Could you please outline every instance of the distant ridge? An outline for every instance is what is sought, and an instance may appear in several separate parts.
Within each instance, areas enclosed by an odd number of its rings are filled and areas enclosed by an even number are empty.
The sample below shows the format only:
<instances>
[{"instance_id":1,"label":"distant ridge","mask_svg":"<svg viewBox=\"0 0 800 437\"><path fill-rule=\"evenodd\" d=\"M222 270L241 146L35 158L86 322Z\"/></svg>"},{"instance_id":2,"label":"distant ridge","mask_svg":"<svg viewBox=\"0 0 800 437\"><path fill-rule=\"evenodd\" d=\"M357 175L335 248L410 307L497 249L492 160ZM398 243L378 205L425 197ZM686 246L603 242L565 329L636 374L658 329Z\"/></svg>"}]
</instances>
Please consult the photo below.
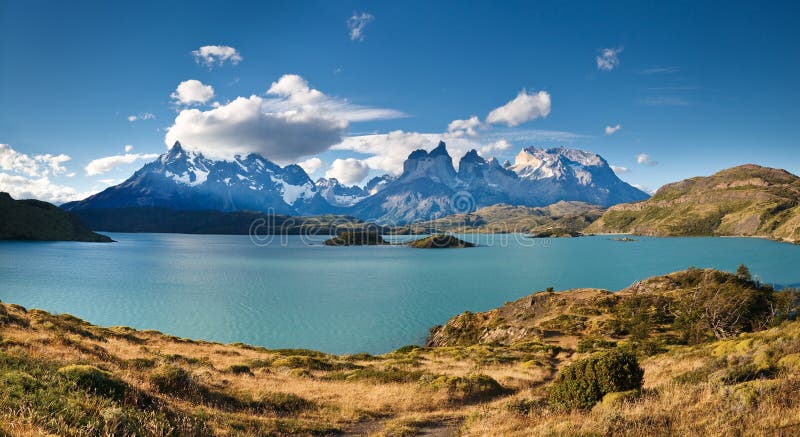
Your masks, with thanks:
<instances>
[{"instance_id":1,"label":"distant ridge","mask_svg":"<svg viewBox=\"0 0 800 437\"><path fill-rule=\"evenodd\" d=\"M99 242L112 242L112 238L92 232L75 216L49 203L36 200L14 200L8 193L0 192L0 240L68 241Z\"/></svg>"}]
</instances>

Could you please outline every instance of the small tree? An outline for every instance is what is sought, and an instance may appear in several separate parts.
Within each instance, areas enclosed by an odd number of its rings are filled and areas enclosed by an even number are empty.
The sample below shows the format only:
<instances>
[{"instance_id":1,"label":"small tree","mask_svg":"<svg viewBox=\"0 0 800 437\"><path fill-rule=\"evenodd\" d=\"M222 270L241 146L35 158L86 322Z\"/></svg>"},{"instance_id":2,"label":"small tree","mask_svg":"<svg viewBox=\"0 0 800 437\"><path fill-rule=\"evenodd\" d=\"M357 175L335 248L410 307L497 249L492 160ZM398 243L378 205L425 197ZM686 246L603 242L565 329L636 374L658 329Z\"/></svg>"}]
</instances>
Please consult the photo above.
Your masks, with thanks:
<instances>
[{"instance_id":1,"label":"small tree","mask_svg":"<svg viewBox=\"0 0 800 437\"><path fill-rule=\"evenodd\" d=\"M577 361L563 368L559 373L550 391L549 402L555 408L566 410L591 408L608 393L632 390L641 388L643 379L644 371L639 365L635 355L629 352L618 349L613 349L605 352L597 353Z\"/></svg>"},{"instance_id":2,"label":"small tree","mask_svg":"<svg viewBox=\"0 0 800 437\"><path fill-rule=\"evenodd\" d=\"M752 277L750 272L747 266L743 264L740 264L740 265L737 269L736 273L737 277L744 280L751 281Z\"/></svg>"}]
</instances>

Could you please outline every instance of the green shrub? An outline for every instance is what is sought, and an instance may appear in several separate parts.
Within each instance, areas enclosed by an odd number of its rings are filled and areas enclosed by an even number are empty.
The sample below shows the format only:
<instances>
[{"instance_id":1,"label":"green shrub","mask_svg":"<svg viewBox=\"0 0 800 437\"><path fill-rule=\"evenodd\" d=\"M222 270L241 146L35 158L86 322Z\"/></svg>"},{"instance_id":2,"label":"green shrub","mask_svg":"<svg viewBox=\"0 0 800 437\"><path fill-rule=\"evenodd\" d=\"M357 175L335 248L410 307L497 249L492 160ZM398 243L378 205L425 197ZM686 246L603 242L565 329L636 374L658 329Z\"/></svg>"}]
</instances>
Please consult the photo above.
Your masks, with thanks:
<instances>
[{"instance_id":1,"label":"green shrub","mask_svg":"<svg viewBox=\"0 0 800 437\"><path fill-rule=\"evenodd\" d=\"M440 389L447 390L451 398L457 400L465 402L470 402L482 400L496 396L508 392L498 382L489 376L477 373L465 377L455 376L444 376L426 375L420 378L420 384L436 389Z\"/></svg>"},{"instance_id":2,"label":"green shrub","mask_svg":"<svg viewBox=\"0 0 800 437\"><path fill-rule=\"evenodd\" d=\"M608 393L631 390L641 388L644 371L639 365L635 355L615 348L606 352L598 353L577 361L563 368L559 373L550 391L549 402L554 408L566 410L591 408Z\"/></svg>"},{"instance_id":3,"label":"green shrub","mask_svg":"<svg viewBox=\"0 0 800 437\"><path fill-rule=\"evenodd\" d=\"M415 382L420 380L424 373L419 371L411 371L405 370L395 367L391 367L384 369L379 369L372 367L367 367L350 371L336 372L326 376L326 379L334 380L353 381L362 380L377 383L394 383Z\"/></svg>"},{"instance_id":4,"label":"green shrub","mask_svg":"<svg viewBox=\"0 0 800 437\"><path fill-rule=\"evenodd\" d=\"M150 382L156 391L166 394L179 394L186 393L192 390L194 383L189 373L181 368L168 365L164 365L155 371L150 376Z\"/></svg>"},{"instance_id":5,"label":"green shrub","mask_svg":"<svg viewBox=\"0 0 800 437\"><path fill-rule=\"evenodd\" d=\"M243 374L247 374L252 375L251 368L247 365L239 364L235 364L229 366L224 369L225 372L239 375Z\"/></svg>"},{"instance_id":6,"label":"green shrub","mask_svg":"<svg viewBox=\"0 0 800 437\"><path fill-rule=\"evenodd\" d=\"M95 392L99 395L111 397L117 399L121 399L124 395L126 388L126 384L109 372L90 365L79 365L75 364L62 367L58 369L57 373L75 384L79 387Z\"/></svg>"},{"instance_id":7,"label":"green shrub","mask_svg":"<svg viewBox=\"0 0 800 437\"><path fill-rule=\"evenodd\" d=\"M292 369L323 370L331 370L335 367L331 363L321 359L309 356L301 355L293 355L279 358L272 362L272 366L277 368L284 367Z\"/></svg>"},{"instance_id":8,"label":"green shrub","mask_svg":"<svg viewBox=\"0 0 800 437\"><path fill-rule=\"evenodd\" d=\"M295 394L279 392L267 392L259 395L254 402L254 407L261 412L267 412L277 414L293 414L306 409L310 408L313 404L309 401Z\"/></svg>"}]
</instances>

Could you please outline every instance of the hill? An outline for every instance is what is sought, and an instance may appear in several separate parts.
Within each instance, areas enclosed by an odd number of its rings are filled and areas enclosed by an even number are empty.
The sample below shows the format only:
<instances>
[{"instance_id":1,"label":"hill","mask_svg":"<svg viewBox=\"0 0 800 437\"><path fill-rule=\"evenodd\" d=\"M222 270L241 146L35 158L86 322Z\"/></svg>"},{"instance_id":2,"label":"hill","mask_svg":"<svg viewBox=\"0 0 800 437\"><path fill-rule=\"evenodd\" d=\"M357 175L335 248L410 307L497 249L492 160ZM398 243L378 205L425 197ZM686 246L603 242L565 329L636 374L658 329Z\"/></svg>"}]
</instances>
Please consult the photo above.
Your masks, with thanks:
<instances>
[{"instance_id":1,"label":"hill","mask_svg":"<svg viewBox=\"0 0 800 437\"><path fill-rule=\"evenodd\" d=\"M698 236L702 235L763 237L796 243L800 242L800 178L784 170L748 164L724 170L708 177L697 177L666 185L657 191L653 197L641 202L617 205L610 208L596 221L586 228L585 232L598 233L626 233L662 236Z\"/></svg>"},{"instance_id":2,"label":"hill","mask_svg":"<svg viewBox=\"0 0 800 437\"><path fill-rule=\"evenodd\" d=\"M14 200L8 193L0 192L0 240L24 240L57 241L112 242L109 237L95 233L86 228L77 217L49 203L36 200Z\"/></svg>"},{"instance_id":3,"label":"hill","mask_svg":"<svg viewBox=\"0 0 800 437\"><path fill-rule=\"evenodd\" d=\"M0 303L0 435L317 435L338 433L345 435L520 435L584 434L623 435L750 434L797 435L800 425L800 322L784 320L797 311L797 301L748 279L746 271L735 274L695 269L643 281L618 295L594 289L538 293L487 313L461 315L434 331L435 347L407 346L383 355L358 354L338 356L301 349L273 350L241 344L219 344L122 327L101 328L65 314L59 315ZM644 388L623 393L609 393L595 407L567 412L548 404L548 397L569 364L582 363L611 351L633 351L644 372ZM729 292L753 298L736 302L749 310L729 330L715 334L710 325L696 321L691 310L680 319L665 318L660 299L683 296L695 289L698 309ZM715 315L724 317L733 306L722 306ZM761 302L774 304L764 312Z\"/></svg>"}]
</instances>

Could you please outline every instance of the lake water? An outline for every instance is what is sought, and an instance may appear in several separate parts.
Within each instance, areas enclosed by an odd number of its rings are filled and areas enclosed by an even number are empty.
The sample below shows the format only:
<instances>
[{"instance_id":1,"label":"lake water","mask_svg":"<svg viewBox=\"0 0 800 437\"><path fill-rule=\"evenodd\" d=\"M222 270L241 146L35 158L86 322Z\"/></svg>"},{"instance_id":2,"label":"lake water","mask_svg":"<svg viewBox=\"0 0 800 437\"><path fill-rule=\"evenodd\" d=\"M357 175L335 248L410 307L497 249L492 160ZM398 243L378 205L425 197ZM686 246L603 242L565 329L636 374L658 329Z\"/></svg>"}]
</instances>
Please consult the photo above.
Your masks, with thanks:
<instances>
[{"instance_id":1,"label":"lake water","mask_svg":"<svg viewBox=\"0 0 800 437\"><path fill-rule=\"evenodd\" d=\"M639 238L634 242L618 242L605 237L533 240L511 235L470 235L461 237L482 245L473 249L427 250L402 247L326 247L319 244L324 238L279 237L255 245L248 236L222 236L163 234L110 234L118 243L102 244L64 242L44 243L0 242L0 300L60 313L69 313L100 325L125 325L142 329L155 329L178 336L226 342L241 342L275 348L302 347L337 353L386 352L407 344L424 342L429 328L465 310L483 311L550 286L560 289L591 287L619 290L642 278L695 266L734 270L742 262L765 282L781 287L800 285L800 246L757 239L723 238Z\"/></svg>"}]
</instances>

